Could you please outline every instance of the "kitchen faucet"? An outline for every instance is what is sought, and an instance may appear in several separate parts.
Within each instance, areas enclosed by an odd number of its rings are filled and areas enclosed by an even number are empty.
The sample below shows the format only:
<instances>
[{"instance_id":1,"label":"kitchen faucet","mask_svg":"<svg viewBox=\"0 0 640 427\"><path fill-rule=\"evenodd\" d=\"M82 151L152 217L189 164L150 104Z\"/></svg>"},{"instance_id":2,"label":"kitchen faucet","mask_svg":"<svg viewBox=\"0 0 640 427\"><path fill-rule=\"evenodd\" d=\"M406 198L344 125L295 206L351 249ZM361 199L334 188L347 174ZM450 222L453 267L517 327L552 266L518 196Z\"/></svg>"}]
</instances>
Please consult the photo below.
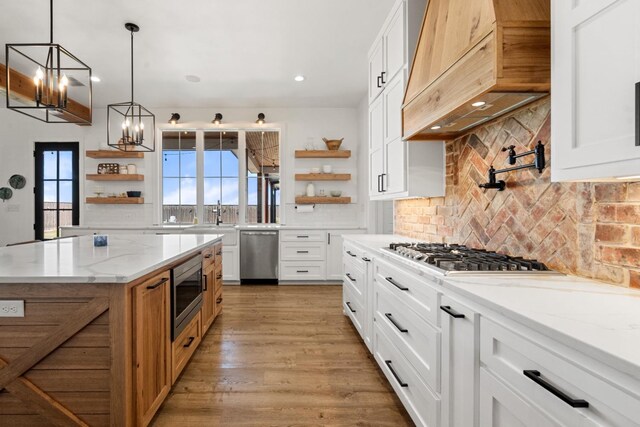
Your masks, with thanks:
<instances>
[{"instance_id":1,"label":"kitchen faucet","mask_svg":"<svg viewBox=\"0 0 640 427\"><path fill-rule=\"evenodd\" d=\"M218 226L222 223L221 218L222 211L221 210L221 201L219 200L217 201L216 214L216 226Z\"/></svg>"}]
</instances>

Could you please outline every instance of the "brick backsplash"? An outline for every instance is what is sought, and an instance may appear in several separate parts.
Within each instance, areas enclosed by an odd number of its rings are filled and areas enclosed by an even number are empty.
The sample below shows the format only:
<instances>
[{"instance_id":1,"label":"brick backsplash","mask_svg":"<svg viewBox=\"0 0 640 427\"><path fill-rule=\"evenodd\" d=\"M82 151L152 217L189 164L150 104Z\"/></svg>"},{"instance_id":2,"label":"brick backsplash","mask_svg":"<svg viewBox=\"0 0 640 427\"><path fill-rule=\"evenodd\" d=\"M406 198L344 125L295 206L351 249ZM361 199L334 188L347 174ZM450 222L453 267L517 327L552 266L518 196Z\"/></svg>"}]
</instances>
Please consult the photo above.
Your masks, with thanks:
<instances>
[{"instance_id":1,"label":"brick backsplash","mask_svg":"<svg viewBox=\"0 0 640 427\"><path fill-rule=\"evenodd\" d=\"M550 102L547 98L504 118L477 129L473 133L446 143L446 197L437 198L402 200L395 202L395 233L429 241L456 243L540 260L555 270L625 286L640 287L640 183L550 183ZM501 151L502 147L515 145L517 153L532 149L539 139L546 147L547 167L541 175L534 169L512 172L498 177L508 183L504 192L480 189L477 185L487 180L487 170L492 164L498 169L506 167L507 154ZM533 157L520 159L528 164Z\"/></svg>"}]
</instances>

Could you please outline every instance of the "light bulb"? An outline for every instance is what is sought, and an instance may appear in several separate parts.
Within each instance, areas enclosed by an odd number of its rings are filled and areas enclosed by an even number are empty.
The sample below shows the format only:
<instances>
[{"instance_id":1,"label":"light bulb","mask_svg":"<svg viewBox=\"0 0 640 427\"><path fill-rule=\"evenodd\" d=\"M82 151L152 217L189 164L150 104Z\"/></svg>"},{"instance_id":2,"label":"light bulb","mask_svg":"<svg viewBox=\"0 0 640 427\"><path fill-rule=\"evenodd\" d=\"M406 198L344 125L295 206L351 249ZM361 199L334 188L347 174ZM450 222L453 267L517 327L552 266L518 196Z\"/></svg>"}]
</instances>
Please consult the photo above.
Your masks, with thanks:
<instances>
[{"instance_id":1,"label":"light bulb","mask_svg":"<svg viewBox=\"0 0 640 427\"><path fill-rule=\"evenodd\" d=\"M474 107L480 107L485 105L487 103L484 101L478 101L471 104Z\"/></svg>"},{"instance_id":2,"label":"light bulb","mask_svg":"<svg viewBox=\"0 0 640 427\"><path fill-rule=\"evenodd\" d=\"M130 125L129 119L126 119L125 122L126 127L129 127Z\"/></svg>"},{"instance_id":3,"label":"light bulb","mask_svg":"<svg viewBox=\"0 0 640 427\"><path fill-rule=\"evenodd\" d=\"M35 77L34 75L33 81L36 86L38 86L41 80L37 75Z\"/></svg>"},{"instance_id":4,"label":"light bulb","mask_svg":"<svg viewBox=\"0 0 640 427\"><path fill-rule=\"evenodd\" d=\"M44 73L40 67L39 67L37 71L36 70L36 74L35 78L39 79L37 80L42 80L44 77Z\"/></svg>"},{"instance_id":5,"label":"light bulb","mask_svg":"<svg viewBox=\"0 0 640 427\"><path fill-rule=\"evenodd\" d=\"M141 122L140 125L140 129L143 130L144 128L144 123Z\"/></svg>"},{"instance_id":6,"label":"light bulb","mask_svg":"<svg viewBox=\"0 0 640 427\"><path fill-rule=\"evenodd\" d=\"M437 125L433 126L429 129L436 130L441 129L441 126Z\"/></svg>"},{"instance_id":7,"label":"light bulb","mask_svg":"<svg viewBox=\"0 0 640 427\"><path fill-rule=\"evenodd\" d=\"M125 122L122 123L122 128L123 130L127 128L127 126Z\"/></svg>"},{"instance_id":8,"label":"light bulb","mask_svg":"<svg viewBox=\"0 0 640 427\"><path fill-rule=\"evenodd\" d=\"M67 77L64 73L60 81L61 86L67 87L69 83L69 79Z\"/></svg>"},{"instance_id":9,"label":"light bulb","mask_svg":"<svg viewBox=\"0 0 640 427\"><path fill-rule=\"evenodd\" d=\"M137 124L135 127L135 132L139 132L140 128Z\"/></svg>"}]
</instances>

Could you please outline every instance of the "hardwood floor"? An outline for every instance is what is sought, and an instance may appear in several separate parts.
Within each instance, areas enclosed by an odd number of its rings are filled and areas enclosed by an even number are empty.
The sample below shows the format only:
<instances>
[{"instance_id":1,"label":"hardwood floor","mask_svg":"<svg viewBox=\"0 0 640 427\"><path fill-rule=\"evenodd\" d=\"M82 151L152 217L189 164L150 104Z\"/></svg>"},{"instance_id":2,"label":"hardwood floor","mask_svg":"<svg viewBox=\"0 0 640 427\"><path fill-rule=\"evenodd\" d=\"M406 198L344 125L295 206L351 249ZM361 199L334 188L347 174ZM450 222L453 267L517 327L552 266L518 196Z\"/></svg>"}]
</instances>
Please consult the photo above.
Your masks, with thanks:
<instances>
[{"instance_id":1,"label":"hardwood floor","mask_svg":"<svg viewBox=\"0 0 640 427\"><path fill-rule=\"evenodd\" d=\"M411 420L349 321L341 311L341 286L226 286L224 312L213 325L152 423L153 426L262 426L311 425L412 426Z\"/></svg>"}]
</instances>

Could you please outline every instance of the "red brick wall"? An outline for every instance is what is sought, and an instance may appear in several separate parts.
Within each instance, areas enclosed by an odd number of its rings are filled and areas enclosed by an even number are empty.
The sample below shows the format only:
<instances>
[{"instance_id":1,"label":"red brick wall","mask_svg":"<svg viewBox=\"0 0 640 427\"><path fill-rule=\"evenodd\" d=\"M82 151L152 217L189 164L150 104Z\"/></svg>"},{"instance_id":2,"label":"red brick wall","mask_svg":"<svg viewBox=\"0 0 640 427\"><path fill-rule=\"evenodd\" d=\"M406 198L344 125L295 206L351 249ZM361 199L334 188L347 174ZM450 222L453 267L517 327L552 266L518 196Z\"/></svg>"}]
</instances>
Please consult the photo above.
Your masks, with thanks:
<instances>
[{"instance_id":1,"label":"red brick wall","mask_svg":"<svg viewBox=\"0 0 640 427\"><path fill-rule=\"evenodd\" d=\"M599 184L593 183L550 183L550 102L545 99L498 121L492 123L446 145L446 195L442 198L403 200L395 202L395 233L430 241L457 243L536 259L559 271L627 286L640 287L640 183ZM498 176L507 182L507 189L502 192L480 189L477 184L487 181L487 170L492 164L498 169L508 166L502 147L515 144L517 153L532 149L539 139L546 147L547 167L541 175L534 169L508 173ZM527 163L533 162L533 155L520 160Z\"/></svg>"}]
</instances>

